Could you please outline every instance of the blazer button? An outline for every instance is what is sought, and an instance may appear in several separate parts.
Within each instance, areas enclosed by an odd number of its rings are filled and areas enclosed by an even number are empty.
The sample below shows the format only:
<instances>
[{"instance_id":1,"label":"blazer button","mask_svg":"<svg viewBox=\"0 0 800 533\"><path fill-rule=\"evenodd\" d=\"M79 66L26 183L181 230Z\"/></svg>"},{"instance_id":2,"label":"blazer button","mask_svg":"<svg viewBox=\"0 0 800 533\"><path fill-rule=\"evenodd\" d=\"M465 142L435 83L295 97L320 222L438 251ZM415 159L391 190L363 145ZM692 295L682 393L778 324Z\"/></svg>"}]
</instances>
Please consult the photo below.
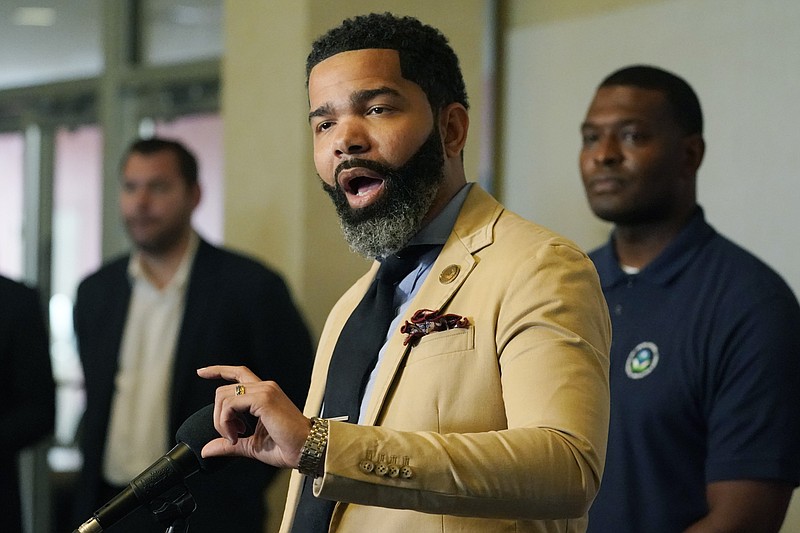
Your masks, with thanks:
<instances>
[{"instance_id":1,"label":"blazer button","mask_svg":"<svg viewBox=\"0 0 800 533\"><path fill-rule=\"evenodd\" d=\"M376 467L375 472L377 474L383 476L387 474L389 470L387 465L383 463L379 463Z\"/></svg>"},{"instance_id":2,"label":"blazer button","mask_svg":"<svg viewBox=\"0 0 800 533\"><path fill-rule=\"evenodd\" d=\"M410 479L413 475L413 470L408 466L403 466L400 470L400 476L405 479Z\"/></svg>"},{"instance_id":3,"label":"blazer button","mask_svg":"<svg viewBox=\"0 0 800 533\"><path fill-rule=\"evenodd\" d=\"M397 478L398 477L400 473L400 469L399 467L395 465L390 465L388 473L389 477L393 478Z\"/></svg>"},{"instance_id":4,"label":"blazer button","mask_svg":"<svg viewBox=\"0 0 800 533\"><path fill-rule=\"evenodd\" d=\"M375 469L375 465L372 461L364 460L359 463L359 466L363 473L371 473Z\"/></svg>"}]
</instances>

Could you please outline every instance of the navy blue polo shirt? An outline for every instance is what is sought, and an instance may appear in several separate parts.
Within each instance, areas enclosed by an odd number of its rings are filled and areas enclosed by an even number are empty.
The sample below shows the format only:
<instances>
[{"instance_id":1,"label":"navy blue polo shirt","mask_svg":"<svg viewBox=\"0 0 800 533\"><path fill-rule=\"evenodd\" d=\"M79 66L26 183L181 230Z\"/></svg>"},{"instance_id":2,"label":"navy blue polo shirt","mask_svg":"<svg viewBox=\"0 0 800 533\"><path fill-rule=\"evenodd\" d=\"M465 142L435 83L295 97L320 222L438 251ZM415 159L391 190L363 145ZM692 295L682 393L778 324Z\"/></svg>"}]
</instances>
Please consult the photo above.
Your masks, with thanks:
<instances>
[{"instance_id":1,"label":"navy blue polo shirt","mask_svg":"<svg viewBox=\"0 0 800 533\"><path fill-rule=\"evenodd\" d=\"M598 270L613 325L610 368L611 412L607 460L601 490L590 511L589 533L679 532L708 513L705 492L707 482L742 479L780 480L797 485L800 479L800 309L790 288L770 267L719 234L707 223L700 207L688 225L660 256L637 274L627 274L619 267L612 241L590 254Z\"/></svg>"}]
</instances>

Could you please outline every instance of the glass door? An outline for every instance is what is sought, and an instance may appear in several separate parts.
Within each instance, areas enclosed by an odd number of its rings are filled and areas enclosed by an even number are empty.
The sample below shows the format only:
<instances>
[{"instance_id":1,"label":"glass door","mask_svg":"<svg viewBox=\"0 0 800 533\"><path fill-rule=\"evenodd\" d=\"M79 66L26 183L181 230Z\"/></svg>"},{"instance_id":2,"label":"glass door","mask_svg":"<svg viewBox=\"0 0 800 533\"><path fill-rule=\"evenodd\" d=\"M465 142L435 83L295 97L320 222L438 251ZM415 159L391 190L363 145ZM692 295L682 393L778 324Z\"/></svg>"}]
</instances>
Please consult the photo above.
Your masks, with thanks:
<instances>
[{"instance_id":1,"label":"glass door","mask_svg":"<svg viewBox=\"0 0 800 533\"><path fill-rule=\"evenodd\" d=\"M23 272L23 204L24 179L23 168L24 146L24 136L20 133L0 133L0 181L2 181L2 194L0 194L0 228L4 228L0 233L0 273L12 279L21 280Z\"/></svg>"}]
</instances>

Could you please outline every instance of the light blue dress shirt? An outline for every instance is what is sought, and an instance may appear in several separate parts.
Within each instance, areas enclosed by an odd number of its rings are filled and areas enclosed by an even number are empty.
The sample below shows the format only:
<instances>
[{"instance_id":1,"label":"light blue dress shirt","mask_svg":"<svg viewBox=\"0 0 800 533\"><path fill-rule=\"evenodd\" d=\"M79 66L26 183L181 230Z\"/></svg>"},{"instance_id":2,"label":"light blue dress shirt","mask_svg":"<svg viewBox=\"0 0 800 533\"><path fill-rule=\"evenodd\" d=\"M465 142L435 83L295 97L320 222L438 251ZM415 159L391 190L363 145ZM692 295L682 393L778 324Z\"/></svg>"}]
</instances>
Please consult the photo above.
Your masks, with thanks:
<instances>
[{"instance_id":1,"label":"light blue dress shirt","mask_svg":"<svg viewBox=\"0 0 800 533\"><path fill-rule=\"evenodd\" d=\"M463 204L473 183L468 183L452 198L439 215L417 233L410 241L408 245L435 245L432 249L421 256L419 262L412 271L399 282L396 288L394 297L395 315L387 332L376 363L370 374L361 403L358 423L362 424L366 414L366 409L373 391L378 370L383 360L388 341L392 333L398 330L401 326L402 318L430 272L433 265L443 246L448 239Z\"/></svg>"}]
</instances>

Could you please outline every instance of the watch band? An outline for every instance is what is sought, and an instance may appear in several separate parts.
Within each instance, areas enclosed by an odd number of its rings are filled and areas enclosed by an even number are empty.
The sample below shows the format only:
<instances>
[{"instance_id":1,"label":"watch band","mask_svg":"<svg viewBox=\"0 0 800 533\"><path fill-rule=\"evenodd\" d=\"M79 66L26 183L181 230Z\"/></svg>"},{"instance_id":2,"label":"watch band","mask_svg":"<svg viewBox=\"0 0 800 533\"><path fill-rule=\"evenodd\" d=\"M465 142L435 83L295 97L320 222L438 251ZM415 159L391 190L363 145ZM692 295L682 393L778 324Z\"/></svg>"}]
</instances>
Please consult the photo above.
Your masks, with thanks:
<instances>
[{"instance_id":1,"label":"watch band","mask_svg":"<svg viewBox=\"0 0 800 533\"><path fill-rule=\"evenodd\" d=\"M312 425L311 430L301 450L301 454L298 466L298 470L301 474L314 477L319 477L322 473L322 461L328 441L328 420L316 417L311 418Z\"/></svg>"}]
</instances>

